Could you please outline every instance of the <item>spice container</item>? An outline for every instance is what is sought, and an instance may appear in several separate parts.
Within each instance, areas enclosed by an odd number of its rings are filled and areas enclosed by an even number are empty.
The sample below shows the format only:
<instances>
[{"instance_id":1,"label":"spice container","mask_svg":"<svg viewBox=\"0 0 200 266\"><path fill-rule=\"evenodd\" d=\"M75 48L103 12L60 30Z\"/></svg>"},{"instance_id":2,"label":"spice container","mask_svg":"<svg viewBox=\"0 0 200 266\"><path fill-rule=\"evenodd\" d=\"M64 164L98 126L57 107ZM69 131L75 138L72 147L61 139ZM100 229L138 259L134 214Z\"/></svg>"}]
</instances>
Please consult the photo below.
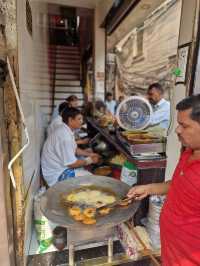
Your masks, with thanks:
<instances>
[{"instance_id":1,"label":"spice container","mask_svg":"<svg viewBox=\"0 0 200 266\"><path fill-rule=\"evenodd\" d=\"M67 229L63 227L57 226L59 227L56 227L53 231L53 243L56 248L61 251L62 250L64 249L67 244Z\"/></svg>"}]
</instances>

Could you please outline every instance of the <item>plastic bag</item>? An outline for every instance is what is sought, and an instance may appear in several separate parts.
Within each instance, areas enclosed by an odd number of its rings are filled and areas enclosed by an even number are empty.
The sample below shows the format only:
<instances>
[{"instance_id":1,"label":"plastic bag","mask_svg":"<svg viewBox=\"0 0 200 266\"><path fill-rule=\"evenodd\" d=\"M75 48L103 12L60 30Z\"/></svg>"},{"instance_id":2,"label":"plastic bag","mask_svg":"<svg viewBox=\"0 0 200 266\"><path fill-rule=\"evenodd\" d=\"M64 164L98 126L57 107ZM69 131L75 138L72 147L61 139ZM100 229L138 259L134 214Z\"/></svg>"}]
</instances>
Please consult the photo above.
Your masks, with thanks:
<instances>
[{"instance_id":1,"label":"plastic bag","mask_svg":"<svg viewBox=\"0 0 200 266\"><path fill-rule=\"evenodd\" d=\"M121 243L126 253L126 255L132 259L137 260L138 258L138 251L136 239L134 238L126 224L123 223L116 226L116 230L117 236Z\"/></svg>"},{"instance_id":2,"label":"plastic bag","mask_svg":"<svg viewBox=\"0 0 200 266\"><path fill-rule=\"evenodd\" d=\"M121 181L122 181L130 186L131 186L137 183L137 177L138 171L136 166L132 163L128 161L125 161L125 162L122 169L121 174Z\"/></svg>"},{"instance_id":3,"label":"plastic bag","mask_svg":"<svg viewBox=\"0 0 200 266\"><path fill-rule=\"evenodd\" d=\"M51 246L53 239L53 232L52 228L55 227L54 224L49 221L43 214L40 208L40 199L42 195L46 190L45 188L41 188L35 196L34 199L34 222L37 238L39 245L39 253L43 253L45 251Z\"/></svg>"}]
</instances>

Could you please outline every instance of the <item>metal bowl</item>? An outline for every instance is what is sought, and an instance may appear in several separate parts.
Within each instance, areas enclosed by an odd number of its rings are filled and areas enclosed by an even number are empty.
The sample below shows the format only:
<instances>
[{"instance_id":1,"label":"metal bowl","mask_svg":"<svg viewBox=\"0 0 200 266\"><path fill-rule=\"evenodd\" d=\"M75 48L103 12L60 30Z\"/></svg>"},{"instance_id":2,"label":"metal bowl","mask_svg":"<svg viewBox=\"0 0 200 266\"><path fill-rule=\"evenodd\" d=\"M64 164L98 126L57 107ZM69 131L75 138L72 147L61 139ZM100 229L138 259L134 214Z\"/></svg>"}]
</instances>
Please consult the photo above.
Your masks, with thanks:
<instances>
[{"instance_id":1,"label":"metal bowl","mask_svg":"<svg viewBox=\"0 0 200 266\"><path fill-rule=\"evenodd\" d=\"M103 152L107 150L108 148L108 147L107 143L106 143L102 141L101 141L97 144L98 145L94 147L94 150L97 152Z\"/></svg>"}]
</instances>

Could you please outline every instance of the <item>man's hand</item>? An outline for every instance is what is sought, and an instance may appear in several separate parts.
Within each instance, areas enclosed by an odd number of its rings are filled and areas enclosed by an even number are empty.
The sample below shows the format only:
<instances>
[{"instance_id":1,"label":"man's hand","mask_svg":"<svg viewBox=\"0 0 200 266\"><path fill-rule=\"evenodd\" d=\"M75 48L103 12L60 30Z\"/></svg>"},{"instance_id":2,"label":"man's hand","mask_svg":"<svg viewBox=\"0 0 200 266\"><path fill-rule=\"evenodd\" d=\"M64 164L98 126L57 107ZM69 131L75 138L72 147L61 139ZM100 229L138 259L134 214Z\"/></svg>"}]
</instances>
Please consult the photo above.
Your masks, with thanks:
<instances>
[{"instance_id":1,"label":"man's hand","mask_svg":"<svg viewBox=\"0 0 200 266\"><path fill-rule=\"evenodd\" d=\"M171 183L171 181L165 181L167 182L159 183L153 183L145 185L142 185L136 186L130 189L127 195L127 197L137 199L135 200L140 200L150 195L163 195L167 194Z\"/></svg>"},{"instance_id":2,"label":"man's hand","mask_svg":"<svg viewBox=\"0 0 200 266\"><path fill-rule=\"evenodd\" d=\"M78 144L83 144L81 145L88 144L90 140L89 138L85 138L83 139L79 139L75 142Z\"/></svg>"},{"instance_id":3,"label":"man's hand","mask_svg":"<svg viewBox=\"0 0 200 266\"><path fill-rule=\"evenodd\" d=\"M138 185L140 186L135 186L129 190L128 194L127 195L128 198L133 198L137 200L141 200L149 195L150 195L151 188L150 185Z\"/></svg>"},{"instance_id":4,"label":"man's hand","mask_svg":"<svg viewBox=\"0 0 200 266\"><path fill-rule=\"evenodd\" d=\"M97 154L96 153L92 153L90 156L94 164L99 162L100 158L101 157Z\"/></svg>"}]
</instances>

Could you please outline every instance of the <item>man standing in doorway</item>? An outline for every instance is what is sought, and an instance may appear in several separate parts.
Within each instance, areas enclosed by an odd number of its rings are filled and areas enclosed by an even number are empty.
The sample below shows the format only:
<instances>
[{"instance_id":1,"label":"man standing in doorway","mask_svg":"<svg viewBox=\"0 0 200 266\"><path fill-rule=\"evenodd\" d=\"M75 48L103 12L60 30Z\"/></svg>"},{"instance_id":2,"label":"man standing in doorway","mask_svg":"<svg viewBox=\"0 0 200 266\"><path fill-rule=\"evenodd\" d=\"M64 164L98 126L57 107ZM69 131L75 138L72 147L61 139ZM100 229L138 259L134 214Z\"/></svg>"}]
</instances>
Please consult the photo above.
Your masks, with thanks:
<instances>
[{"instance_id":1,"label":"man standing in doorway","mask_svg":"<svg viewBox=\"0 0 200 266\"><path fill-rule=\"evenodd\" d=\"M106 102L105 100L106 106L108 111L113 115L115 114L116 106L116 102L117 101L113 100L113 94L110 92L109 91L106 95Z\"/></svg>"},{"instance_id":2,"label":"man standing in doorway","mask_svg":"<svg viewBox=\"0 0 200 266\"><path fill-rule=\"evenodd\" d=\"M177 104L178 115L177 119L178 123L176 130L178 137L182 144L186 149L181 155L173 176L172 181L161 183L137 186L130 189L128 197L140 200L149 195L155 195L168 194L162 210L160 220L161 246L162 266L195 266L200 265L200 136L200 94L188 97Z\"/></svg>"}]
</instances>

